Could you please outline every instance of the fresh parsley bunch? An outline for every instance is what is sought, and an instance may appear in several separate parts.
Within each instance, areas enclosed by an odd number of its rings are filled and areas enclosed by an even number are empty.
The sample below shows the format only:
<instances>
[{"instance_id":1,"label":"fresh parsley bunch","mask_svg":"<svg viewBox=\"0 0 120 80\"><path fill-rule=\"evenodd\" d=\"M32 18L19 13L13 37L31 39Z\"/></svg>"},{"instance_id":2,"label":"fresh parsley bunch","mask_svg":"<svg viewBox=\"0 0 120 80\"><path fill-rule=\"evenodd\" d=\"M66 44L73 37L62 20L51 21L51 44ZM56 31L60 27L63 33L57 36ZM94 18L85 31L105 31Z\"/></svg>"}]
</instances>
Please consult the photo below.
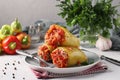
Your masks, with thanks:
<instances>
[{"instance_id":1,"label":"fresh parsley bunch","mask_svg":"<svg viewBox=\"0 0 120 80\"><path fill-rule=\"evenodd\" d=\"M80 37L82 37L86 35L88 35L90 37L89 35L94 35L99 34L105 37L109 37L110 33L109 34L109 30L115 28L115 29L119 28L118 23L119 22L117 18L119 15L117 9L115 8L119 6L120 5L113 6L112 3L113 0L94 0L95 3L93 5L93 0L63 0L59 0L60 3L56 6L60 8L60 12L57 14L66 20L66 22L69 26L73 26L77 25L80 26ZM88 38L90 42L95 42L95 40L90 38Z\"/></svg>"}]
</instances>

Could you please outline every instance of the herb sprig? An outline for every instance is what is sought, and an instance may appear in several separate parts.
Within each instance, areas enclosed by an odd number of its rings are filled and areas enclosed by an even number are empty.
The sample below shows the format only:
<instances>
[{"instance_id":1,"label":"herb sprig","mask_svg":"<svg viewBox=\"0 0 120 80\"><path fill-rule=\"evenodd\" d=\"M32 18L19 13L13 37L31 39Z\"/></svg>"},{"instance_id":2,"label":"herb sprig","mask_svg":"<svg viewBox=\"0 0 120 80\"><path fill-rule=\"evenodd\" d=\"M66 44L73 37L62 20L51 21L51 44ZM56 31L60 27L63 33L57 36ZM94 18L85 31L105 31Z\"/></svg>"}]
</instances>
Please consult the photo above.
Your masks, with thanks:
<instances>
[{"instance_id":1,"label":"herb sprig","mask_svg":"<svg viewBox=\"0 0 120 80\"><path fill-rule=\"evenodd\" d=\"M113 0L94 0L96 3L93 4L93 0L61 0L63 1L59 0L60 4L57 5L57 7L59 7L61 12L58 13L58 15L65 19L67 24L70 26L72 26L79 25L80 27L80 36L83 37L85 35L89 35L87 36L91 35L100 34L105 37L109 37L110 35L109 30L115 28L115 29L119 28L117 18L119 15L117 9L115 8L119 6L120 5L113 6L112 3ZM95 41L91 39L89 41L93 42Z\"/></svg>"}]
</instances>

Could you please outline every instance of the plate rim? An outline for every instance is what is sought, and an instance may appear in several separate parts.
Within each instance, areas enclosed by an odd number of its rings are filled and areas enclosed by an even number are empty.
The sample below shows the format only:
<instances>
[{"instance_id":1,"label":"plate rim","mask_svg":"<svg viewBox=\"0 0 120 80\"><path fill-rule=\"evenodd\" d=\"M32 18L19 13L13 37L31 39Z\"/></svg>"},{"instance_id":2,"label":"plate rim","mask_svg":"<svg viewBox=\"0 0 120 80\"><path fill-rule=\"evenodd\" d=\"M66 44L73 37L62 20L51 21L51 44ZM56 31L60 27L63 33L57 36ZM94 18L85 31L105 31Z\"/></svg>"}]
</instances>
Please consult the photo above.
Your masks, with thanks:
<instances>
[{"instance_id":1,"label":"plate rim","mask_svg":"<svg viewBox=\"0 0 120 80\"><path fill-rule=\"evenodd\" d=\"M90 68L91 67L97 64L98 63L102 60L100 59L99 55L97 53L89 52L89 53L95 54L97 56L98 60L93 63L91 63L92 64L84 65L84 66L74 66L74 67L67 67L67 68L57 68L56 66L55 68L51 68L51 67L41 67L41 66L34 65L29 63L29 62L26 61L27 58L27 56L25 57L25 59L24 59L26 63L29 65L30 68L34 69L34 70L38 70L38 71L42 69L48 71L48 72L52 72L52 73L73 73L73 72L80 72L80 71L83 71ZM54 71L54 70L57 70L57 71ZM77 69L79 69L78 71ZM65 70L67 70L66 72ZM69 72L68 70L70 70ZM87 51L88 52L88 51ZM35 54L35 53L34 53ZM75 70L75 71L74 70ZM77 71L76 71L77 70ZM64 72L63 72L64 71Z\"/></svg>"}]
</instances>

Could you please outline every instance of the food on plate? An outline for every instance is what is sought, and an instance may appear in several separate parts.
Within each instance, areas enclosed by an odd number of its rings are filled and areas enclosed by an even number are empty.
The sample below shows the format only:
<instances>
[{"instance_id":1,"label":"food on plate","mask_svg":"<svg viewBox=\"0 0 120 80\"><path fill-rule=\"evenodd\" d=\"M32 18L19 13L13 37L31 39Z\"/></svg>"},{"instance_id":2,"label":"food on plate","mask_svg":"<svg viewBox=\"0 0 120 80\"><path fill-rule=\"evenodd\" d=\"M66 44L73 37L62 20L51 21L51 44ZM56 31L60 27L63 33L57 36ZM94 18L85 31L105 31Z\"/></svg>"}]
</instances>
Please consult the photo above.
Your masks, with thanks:
<instances>
[{"instance_id":1,"label":"food on plate","mask_svg":"<svg viewBox=\"0 0 120 80\"><path fill-rule=\"evenodd\" d=\"M22 32L22 28L21 24L18 20L17 17L11 24L11 32L12 34L16 34Z\"/></svg>"},{"instance_id":2,"label":"food on plate","mask_svg":"<svg viewBox=\"0 0 120 80\"><path fill-rule=\"evenodd\" d=\"M2 40L11 35L11 26L6 24L5 25L4 24L0 30L0 39L2 39Z\"/></svg>"},{"instance_id":3,"label":"food on plate","mask_svg":"<svg viewBox=\"0 0 120 80\"><path fill-rule=\"evenodd\" d=\"M57 47L56 49L52 51L51 56L53 63L54 64L58 67L61 68L69 67L77 65L82 65L80 64L84 63L88 61L87 56L83 53L85 52L82 52L79 48L71 47Z\"/></svg>"},{"instance_id":4,"label":"food on plate","mask_svg":"<svg viewBox=\"0 0 120 80\"><path fill-rule=\"evenodd\" d=\"M56 65L59 68L69 67L73 66L80 65L85 62L87 62L87 58L85 54L79 49L80 43L79 39L76 37L65 28L59 25L53 24L52 24L48 30L45 35L45 40L43 44L44 45L39 46L38 51L38 56L39 56L45 60L46 61L52 61L52 63Z\"/></svg>"},{"instance_id":5,"label":"food on plate","mask_svg":"<svg viewBox=\"0 0 120 80\"><path fill-rule=\"evenodd\" d=\"M70 46L79 47L80 43L79 39L76 37L65 28L59 25L53 24L53 26L52 24L46 33L45 36L45 43L50 44L48 45L62 46Z\"/></svg>"},{"instance_id":6,"label":"food on plate","mask_svg":"<svg viewBox=\"0 0 120 80\"><path fill-rule=\"evenodd\" d=\"M16 35L17 39L21 42L22 46L22 49L26 49L30 48L31 42L31 40L30 35L27 34L23 32L20 33Z\"/></svg>"},{"instance_id":7,"label":"food on plate","mask_svg":"<svg viewBox=\"0 0 120 80\"><path fill-rule=\"evenodd\" d=\"M7 37L2 41L2 46L6 54L10 54L11 55L16 54L16 50L19 49L21 49L21 45L22 46L20 42L17 38L18 37L12 35Z\"/></svg>"},{"instance_id":8,"label":"food on plate","mask_svg":"<svg viewBox=\"0 0 120 80\"><path fill-rule=\"evenodd\" d=\"M38 48L38 56L45 60L46 61L51 61L51 58L50 53L57 47L49 45L44 43L45 44L40 45Z\"/></svg>"}]
</instances>

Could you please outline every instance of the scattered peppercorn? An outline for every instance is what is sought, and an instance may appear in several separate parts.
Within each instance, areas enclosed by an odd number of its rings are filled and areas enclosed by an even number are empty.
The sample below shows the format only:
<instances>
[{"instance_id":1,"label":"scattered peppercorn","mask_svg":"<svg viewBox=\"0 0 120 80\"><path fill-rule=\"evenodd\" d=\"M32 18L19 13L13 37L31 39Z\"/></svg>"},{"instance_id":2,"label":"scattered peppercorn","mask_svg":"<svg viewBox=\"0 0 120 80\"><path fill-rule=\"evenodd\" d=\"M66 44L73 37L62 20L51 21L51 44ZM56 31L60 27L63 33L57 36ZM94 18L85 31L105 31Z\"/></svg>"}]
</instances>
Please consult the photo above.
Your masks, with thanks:
<instances>
[{"instance_id":1,"label":"scattered peppercorn","mask_svg":"<svg viewBox=\"0 0 120 80\"><path fill-rule=\"evenodd\" d=\"M5 75L6 75L6 72L2 73Z\"/></svg>"},{"instance_id":2,"label":"scattered peppercorn","mask_svg":"<svg viewBox=\"0 0 120 80\"><path fill-rule=\"evenodd\" d=\"M9 65L9 63L6 64Z\"/></svg>"},{"instance_id":3,"label":"scattered peppercorn","mask_svg":"<svg viewBox=\"0 0 120 80\"><path fill-rule=\"evenodd\" d=\"M11 75L16 75L14 73Z\"/></svg>"},{"instance_id":4,"label":"scattered peppercorn","mask_svg":"<svg viewBox=\"0 0 120 80\"><path fill-rule=\"evenodd\" d=\"M15 76L13 76L13 79L15 79Z\"/></svg>"},{"instance_id":5,"label":"scattered peppercorn","mask_svg":"<svg viewBox=\"0 0 120 80\"><path fill-rule=\"evenodd\" d=\"M18 61L18 64L20 64L20 61Z\"/></svg>"},{"instance_id":6,"label":"scattered peppercorn","mask_svg":"<svg viewBox=\"0 0 120 80\"><path fill-rule=\"evenodd\" d=\"M3 72L5 71L3 70L2 70Z\"/></svg>"},{"instance_id":7,"label":"scattered peppercorn","mask_svg":"<svg viewBox=\"0 0 120 80\"><path fill-rule=\"evenodd\" d=\"M11 67L9 66L13 67L13 70L17 70L19 68L16 66L22 63L19 61L14 60L13 62L9 63L10 62L5 63L3 69L0 70L2 71L4 76L10 75L9 74L9 72L7 75L7 70L12 69L8 67ZM10 73L12 76L11 78L15 80L16 78L15 73ZM25 77L23 75L22 79L25 80Z\"/></svg>"},{"instance_id":8,"label":"scattered peppercorn","mask_svg":"<svg viewBox=\"0 0 120 80\"><path fill-rule=\"evenodd\" d=\"M17 70L16 66L14 69L15 70Z\"/></svg>"},{"instance_id":9,"label":"scattered peppercorn","mask_svg":"<svg viewBox=\"0 0 120 80\"><path fill-rule=\"evenodd\" d=\"M25 80L25 77L23 77L23 80Z\"/></svg>"},{"instance_id":10,"label":"scattered peppercorn","mask_svg":"<svg viewBox=\"0 0 120 80\"><path fill-rule=\"evenodd\" d=\"M4 68L7 69L7 67Z\"/></svg>"},{"instance_id":11,"label":"scattered peppercorn","mask_svg":"<svg viewBox=\"0 0 120 80\"><path fill-rule=\"evenodd\" d=\"M15 74L13 72L12 76L13 74L13 79L15 79Z\"/></svg>"},{"instance_id":12,"label":"scattered peppercorn","mask_svg":"<svg viewBox=\"0 0 120 80\"><path fill-rule=\"evenodd\" d=\"M12 64L15 65L15 63Z\"/></svg>"}]
</instances>

